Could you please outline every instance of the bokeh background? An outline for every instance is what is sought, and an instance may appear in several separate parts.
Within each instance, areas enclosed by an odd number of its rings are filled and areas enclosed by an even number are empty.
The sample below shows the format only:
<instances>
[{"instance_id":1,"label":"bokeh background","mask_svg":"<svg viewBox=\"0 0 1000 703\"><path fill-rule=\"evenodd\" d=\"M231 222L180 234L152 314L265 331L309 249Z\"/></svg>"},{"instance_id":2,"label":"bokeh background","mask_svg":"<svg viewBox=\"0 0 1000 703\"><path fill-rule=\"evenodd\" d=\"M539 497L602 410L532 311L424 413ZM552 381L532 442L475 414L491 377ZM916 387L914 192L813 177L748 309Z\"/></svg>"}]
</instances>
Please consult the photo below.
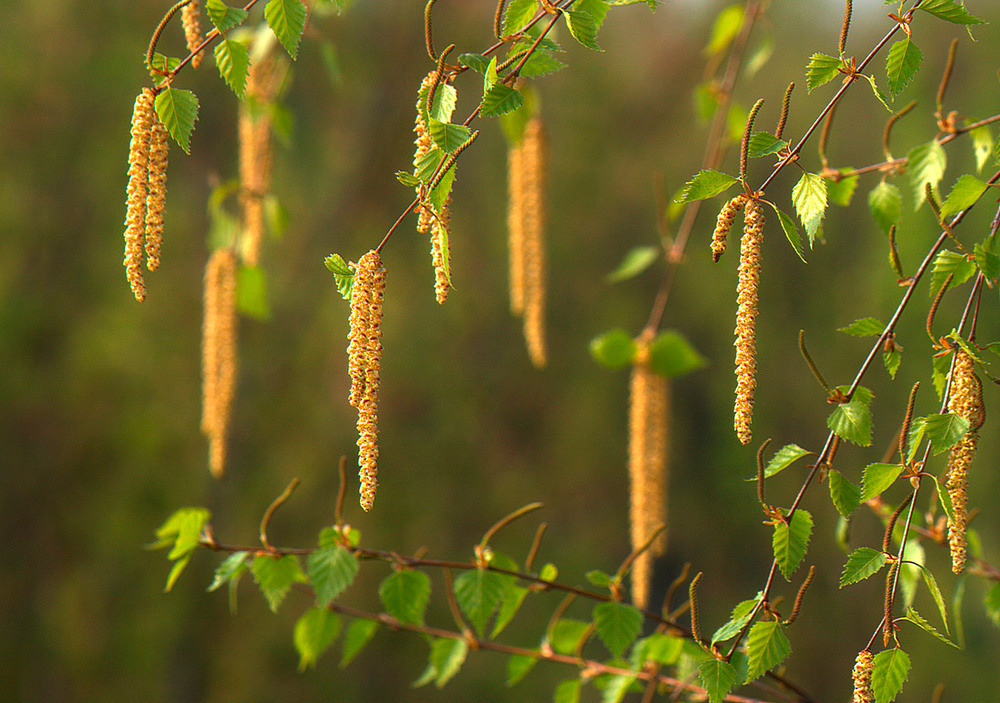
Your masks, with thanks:
<instances>
[{"instance_id":1,"label":"bokeh background","mask_svg":"<svg viewBox=\"0 0 1000 703\"><path fill-rule=\"evenodd\" d=\"M240 376L227 479L212 481L200 432L199 342L208 194L214 182L235 175L235 102L210 63L178 80L202 101L190 157L172 149L164 262L141 306L131 298L120 264L128 127L133 98L146 80L142 56L166 2L11 0L0 31L0 701L377 701L543 700L574 670L541 664L517 689L504 688L504 656L476 652L444 690L409 687L424 668L428 646L417 636L383 631L347 670L337 668L338 646L311 672L297 673L291 625L310 603L295 592L273 616L248 577L240 587L238 613L230 614L225 592L205 593L217 558L199 552L171 594L165 594L166 554L145 550L159 524L178 506L209 506L219 540L253 544L261 514L294 476L303 484L270 525L273 542L306 547L333 518L338 458L354 451L354 419L346 398L346 310L322 261L333 250L352 260L375 244L413 196L392 177L410 162L415 89L431 65L423 50L422 2L358 0L343 16L316 20L302 45L287 103L295 119L291 140L276 153L275 190L291 216L286 235L265 245L272 317L240 323ZM561 579L581 585L590 568L613 572L627 552L626 374L599 368L588 355L588 340L611 327L640 330L650 310L661 267L617 286L603 280L631 247L657 242L657 204L698 170L707 128L696 119L691 96L705 69L704 46L721 3L668 0L653 15L642 5L611 10L600 39L607 53L587 52L562 33L570 69L537 82L550 139L550 366L533 370L506 301L505 144L494 122L462 161L453 203L453 295L443 308L435 304L426 241L405 225L388 244L379 497L368 516L349 500L348 516L370 546L461 560L498 517L536 499L546 507L508 528L493 543L522 560L539 520L550 523L538 560L558 563ZM705 208L666 313L665 325L681 330L710 361L706 368L673 384L670 549L656 570L660 590L688 560L700 572L703 627L713 629L762 585L770 564L770 528L762 524L752 482L755 447L740 448L731 430L731 342L736 260L711 266L707 243L717 202ZM770 219L765 251L755 438L818 449L825 436L826 398L797 353L797 333L804 328L814 356L832 383L849 383L869 344L834 331L861 316L888 317L900 293L886 260L886 240L866 210L866 195L878 177L866 176L849 208L828 212L825 245L799 263ZM817 522L807 562L818 564L817 580L794 629L787 675L825 702L849 697L850 665L880 620L881 584L836 589L844 556L834 543L835 518L823 485L805 499ZM962 28L921 15L912 27L926 66L899 101L921 100L893 134L897 156L934 135L933 97L950 40L963 39L946 107L973 119L998 113L999 8L987 0L968 0L969 10L988 21L970 42ZM774 38L774 54L763 69L739 82L735 97L744 107L765 96L758 126L770 129L787 82L799 82L786 134L800 136L832 92L831 85L806 95L803 70L812 52L836 53L842 3L775 1L750 41ZM1000 633L983 614L984 583L971 577L964 588L965 652L956 651L909 627L902 635L915 664L902 698L929 701L935 684L946 683L945 701L994 700ZM877 367L866 382L876 393L874 446L842 449L836 464L853 481L892 441L910 386L930 369L921 303L899 330L905 361L895 384ZM884 110L860 84L839 109L828 151L833 166L879 162ZM476 52L491 43L493 1L439 2L435 16L436 43ZM971 483L986 558L999 562L995 418L988 419ZM903 266L911 272L935 234L931 217L907 201L899 238ZM856 4L848 52L862 57L890 26L881 2ZM511 642L533 647L556 600L539 600L510 628ZM360 607L378 608L376 588L388 567L368 564L344 598ZM768 485L771 501L790 501L806 468L798 464ZM950 144L946 187L973 166L970 142ZM852 545L874 544L881 532L875 517L861 509L851 527ZM991 214L982 206L960 230L967 244L983 239ZM996 291L985 292L980 339L996 339ZM957 589L942 549L927 550L947 598ZM479 86L471 74L459 80L459 115L472 110ZM958 293L943 302L937 327L946 332L963 304ZM325 70L316 36L336 46L339 80ZM767 192L790 213L791 171ZM160 47L178 55L183 42L173 26ZM937 401L925 382L917 412L933 412ZM443 600L435 597L430 620L451 624ZM814 145L802 155L805 169L820 169ZM923 593L916 604L932 621L935 608ZM762 179L771 164L756 162L750 180ZM996 405L996 387L987 383L987 405Z\"/></svg>"}]
</instances>

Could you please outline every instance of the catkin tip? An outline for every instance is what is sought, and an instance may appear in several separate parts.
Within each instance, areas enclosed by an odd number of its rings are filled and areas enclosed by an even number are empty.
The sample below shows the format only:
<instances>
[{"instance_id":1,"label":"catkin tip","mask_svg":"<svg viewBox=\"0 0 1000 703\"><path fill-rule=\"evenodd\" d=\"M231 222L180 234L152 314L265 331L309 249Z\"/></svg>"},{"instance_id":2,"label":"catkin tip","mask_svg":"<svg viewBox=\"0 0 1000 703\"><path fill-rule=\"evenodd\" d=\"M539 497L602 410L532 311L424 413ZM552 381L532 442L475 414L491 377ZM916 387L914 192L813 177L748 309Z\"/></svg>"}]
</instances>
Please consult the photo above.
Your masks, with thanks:
<instances>
[{"instance_id":1,"label":"catkin tip","mask_svg":"<svg viewBox=\"0 0 1000 703\"><path fill-rule=\"evenodd\" d=\"M869 650L863 650L858 655L852 672L853 688L853 694L852 703L874 703L875 698L872 688L872 676L874 665L874 658L872 654Z\"/></svg>"}]
</instances>

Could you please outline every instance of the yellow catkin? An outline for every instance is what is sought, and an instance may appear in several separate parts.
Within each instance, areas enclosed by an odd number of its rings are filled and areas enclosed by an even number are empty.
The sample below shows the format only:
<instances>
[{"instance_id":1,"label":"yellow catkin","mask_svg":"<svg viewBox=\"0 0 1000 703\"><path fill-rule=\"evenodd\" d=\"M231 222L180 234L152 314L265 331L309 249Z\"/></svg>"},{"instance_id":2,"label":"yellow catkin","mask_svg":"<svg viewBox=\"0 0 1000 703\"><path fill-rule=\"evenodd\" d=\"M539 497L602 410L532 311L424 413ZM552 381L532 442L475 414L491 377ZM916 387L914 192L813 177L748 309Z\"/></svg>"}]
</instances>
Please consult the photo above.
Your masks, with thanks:
<instances>
[{"instance_id":1,"label":"yellow catkin","mask_svg":"<svg viewBox=\"0 0 1000 703\"><path fill-rule=\"evenodd\" d=\"M158 117L154 113L152 120L149 151L147 197L147 205L145 221L145 249L148 269L153 272L158 268L160 261L166 202L166 187L168 160L168 132Z\"/></svg>"},{"instance_id":2,"label":"yellow catkin","mask_svg":"<svg viewBox=\"0 0 1000 703\"><path fill-rule=\"evenodd\" d=\"M191 0L182 9L182 26L184 31L187 48L189 52L193 52L203 41L203 36L201 24L201 16L199 0ZM192 59L191 64L192 68L199 68L202 58L202 53L197 53Z\"/></svg>"},{"instance_id":3,"label":"yellow catkin","mask_svg":"<svg viewBox=\"0 0 1000 703\"><path fill-rule=\"evenodd\" d=\"M852 703L874 703L875 698L872 688L872 676L874 664L874 658L871 652L867 650L863 650L857 656L855 665L852 672L853 686L853 694Z\"/></svg>"},{"instance_id":4,"label":"yellow catkin","mask_svg":"<svg viewBox=\"0 0 1000 703\"><path fill-rule=\"evenodd\" d=\"M524 333L530 359L537 368L545 367L547 361L545 328L546 274L546 253L543 234L545 219L544 188L545 174L545 143L543 125L539 118L533 117L526 126L520 147L522 151L521 162L523 186L522 200L524 312Z\"/></svg>"},{"instance_id":5,"label":"yellow catkin","mask_svg":"<svg viewBox=\"0 0 1000 703\"><path fill-rule=\"evenodd\" d=\"M667 505L668 384L666 379L651 369L646 360L648 349L641 344L637 362L633 365L630 382L629 424L630 527L632 550L637 549L646 542L657 527L667 522ZM660 534L647 551L638 556L632 564L631 576L633 601L639 608L647 607L653 560L666 551L666 531Z\"/></svg>"},{"instance_id":6,"label":"yellow catkin","mask_svg":"<svg viewBox=\"0 0 1000 703\"><path fill-rule=\"evenodd\" d=\"M442 305L447 299L450 288L449 273L450 267L450 246L446 248L444 243L449 242L450 234L450 205L446 202L442 207L440 212L431 225L431 249L432 263L435 274L435 291L436 301Z\"/></svg>"},{"instance_id":7,"label":"yellow catkin","mask_svg":"<svg viewBox=\"0 0 1000 703\"><path fill-rule=\"evenodd\" d=\"M954 518L948 520L948 537L954 573L959 574L964 571L967 558L967 490L968 472L978 445L978 431L984 419L984 414L981 397L981 383L974 369L974 359L964 350L958 347L955 356L947 410L964 418L971 424L968 432L951 448L945 482L952 503Z\"/></svg>"},{"instance_id":8,"label":"yellow catkin","mask_svg":"<svg viewBox=\"0 0 1000 703\"><path fill-rule=\"evenodd\" d=\"M509 284L510 307L513 314L520 315L524 312L525 289L524 278L524 263L525 259L524 244L524 224L525 176L523 165L523 140L508 148L508 207L507 212L508 234Z\"/></svg>"},{"instance_id":9,"label":"yellow catkin","mask_svg":"<svg viewBox=\"0 0 1000 703\"><path fill-rule=\"evenodd\" d=\"M237 358L236 272L237 264L235 255L230 247L213 251L206 266L205 278L202 352L203 406L201 429L210 442L210 469L213 476L220 479L225 471L226 439L235 391Z\"/></svg>"},{"instance_id":10,"label":"yellow catkin","mask_svg":"<svg viewBox=\"0 0 1000 703\"><path fill-rule=\"evenodd\" d=\"M745 222L741 245L737 294L738 307L735 334L735 360L737 384L734 411L734 426L740 442L744 445L750 443L753 405L756 382L756 362L755 329L758 312L758 291L761 262L761 248L764 219L760 201L748 200L745 206Z\"/></svg>"},{"instance_id":11,"label":"yellow catkin","mask_svg":"<svg viewBox=\"0 0 1000 703\"><path fill-rule=\"evenodd\" d=\"M262 108L273 100L279 87L281 77L274 59L269 56L250 66L243 100L240 104L238 121L240 192L243 228L241 255L244 262L250 266L258 266L265 225L264 197L270 189L273 158L272 135L272 122L269 111Z\"/></svg>"},{"instance_id":12,"label":"yellow catkin","mask_svg":"<svg viewBox=\"0 0 1000 703\"><path fill-rule=\"evenodd\" d=\"M154 119L153 94L150 89L144 88L135 101L131 125L131 136L128 163L128 180L126 202L124 262L127 279L135 297L140 303L144 300L146 292L142 272L142 261L146 227L150 139Z\"/></svg>"},{"instance_id":13,"label":"yellow catkin","mask_svg":"<svg viewBox=\"0 0 1000 703\"><path fill-rule=\"evenodd\" d=\"M713 262L717 262L721 257L726 249L727 237L735 219L736 214L743 208L747 201L746 195L741 194L734 197L724 205L718 216L711 244L712 257Z\"/></svg>"},{"instance_id":14,"label":"yellow catkin","mask_svg":"<svg viewBox=\"0 0 1000 703\"><path fill-rule=\"evenodd\" d=\"M432 71L423 80L420 87L416 108L416 116L413 130L416 135L414 142L416 147L413 160L413 164L415 168L419 166L424 156L431 151L434 145L429 132L429 127L424 116L426 112L426 99L427 93L435 79L436 71ZM425 203L421 203L418 212L417 232L426 233L430 230L434 217L433 213ZM417 193L420 194L420 188L417 186Z\"/></svg>"},{"instance_id":15,"label":"yellow catkin","mask_svg":"<svg viewBox=\"0 0 1000 703\"><path fill-rule=\"evenodd\" d=\"M381 325L384 299L385 271L377 251L372 250L362 256L357 265L352 294L348 355L352 385L350 401L358 410L357 428L358 432L360 493L360 504L366 512L373 506L377 484L377 423L381 358Z\"/></svg>"}]
</instances>

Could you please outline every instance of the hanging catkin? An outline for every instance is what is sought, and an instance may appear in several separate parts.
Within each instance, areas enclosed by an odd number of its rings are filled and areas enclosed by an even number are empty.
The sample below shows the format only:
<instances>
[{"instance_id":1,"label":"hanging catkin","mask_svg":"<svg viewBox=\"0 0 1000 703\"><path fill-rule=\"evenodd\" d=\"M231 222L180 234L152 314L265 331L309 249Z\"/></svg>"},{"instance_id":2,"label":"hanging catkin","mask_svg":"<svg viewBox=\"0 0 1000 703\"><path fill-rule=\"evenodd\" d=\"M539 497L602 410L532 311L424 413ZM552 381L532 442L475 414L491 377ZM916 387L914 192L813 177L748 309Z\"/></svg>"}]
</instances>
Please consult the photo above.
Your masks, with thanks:
<instances>
[{"instance_id":1,"label":"hanging catkin","mask_svg":"<svg viewBox=\"0 0 1000 703\"><path fill-rule=\"evenodd\" d=\"M372 509L377 485L377 422L381 357L381 327L385 282L385 271L378 252L373 250L361 257L356 268L352 292L348 354L351 383L350 403L358 409L357 429L358 433L360 493L360 504L365 511Z\"/></svg>"},{"instance_id":2,"label":"hanging catkin","mask_svg":"<svg viewBox=\"0 0 1000 703\"><path fill-rule=\"evenodd\" d=\"M158 268L160 261L166 201L166 184L168 160L168 133L158 116L154 113L151 120L148 167L147 202L145 221L145 251L147 259L146 265L150 272Z\"/></svg>"},{"instance_id":3,"label":"hanging catkin","mask_svg":"<svg viewBox=\"0 0 1000 703\"><path fill-rule=\"evenodd\" d=\"M853 694L852 703L874 703L875 698L872 688L872 676L874 665L874 659L872 653L868 650L863 650L857 656L855 665L852 672L853 688Z\"/></svg>"},{"instance_id":4,"label":"hanging catkin","mask_svg":"<svg viewBox=\"0 0 1000 703\"><path fill-rule=\"evenodd\" d=\"M640 343L640 350L631 371L629 402L629 446L630 528L632 549L636 550L646 542L658 527L667 523L667 497L668 387L666 378L653 371L648 364L648 347ZM646 551L634 560L631 570L632 596L634 604L641 608L647 607L654 557L664 554L666 547L666 532L663 531Z\"/></svg>"},{"instance_id":5,"label":"hanging catkin","mask_svg":"<svg viewBox=\"0 0 1000 703\"><path fill-rule=\"evenodd\" d=\"M265 227L264 198L270 188L273 157L272 140L272 119L266 107L274 99L280 84L281 77L273 57L268 56L250 66L244 96L244 100L240 102L238 124L239 152L240 196L243 226L241 253L243 260L248 266L258 266Z\"/></svg>"},{"instance_id":6,"label":"hanging catkin","mask_svg":"<svg viewBox=\"0 0 1000 703\"><path fill-rule=\"evenodd\" d=\"M128 179L126 203L124 262L127 279L136 300L142 302L146 296L142 270L142 261L145 238L148 195L149 161L150 142L154 118L153 97L152 89L144 88L135 101L131 125L131 136L128 163Z\"/></svg>"},{"instance_id":7,"label":"hanging catkin","mask_svg":"<svg viewBox=\"0 0 1000 703\"><path fill-rule=\"evenodd\" d=\"M762 209L759 201L751 199L746 202L744 216L744 230L741 242L737 295L738 308L735 335L736 354L735 359L737 384L734 411L734 424L737 436L742 444L749 444L752 435L751 430L752 414L756 381L756 360L755 329L758 310L758 291L761 262L761 247L764 221Z\"/></svg>"},{"instance_id":8,"label":"hanging catkin","mask_svg":"<svg viewBox=\"0 0 1000 703\"><path fill-rule=\"evenodd\" d=\"M546 283L546 255L543 233L545 221L545 209L544 196L546 161L544 131L541 119L536 116L528 121L520 142L510 147L508 154L508 217L510 304L513 313L524 315L524 334L530 358L536 367L543 367L547 362L547 349L545 333Z\"/></svg>"},{"instance_id":9,"label":"hanging catkin","mask_svg":"<svg viewBox=\"0 0 1000 703\"><path fill-rule=\"evenodd\" d=\"M724 205L718 216L716 227L713 233L711 247L713 262L718 262L725 250L727 241L728 234L733 224L736 214L743 208L747 201L747 197L741 194L734 197Z\"/></svg>"},{"instance_id":10,"label":"hanging catkin","mask_svg":"<svg viewBox=\"0 0 1000 703\"><path fill-rule=\"evenodd\" d=\"M199 47L203 40L203 36L201 24L201 14L199 4L199 0L190 0L182 9L182 26L184 31L187 48L189 52L194 52ZM191 63L192 68L197 69L200 65L202 58L202 53L200 52L193 56Z\"/></svg>"},{"instance_id":11,"label":"hanging catkin","mask_svg":"<svg viewBox=\"0 0 1000 703\"><path fill-rule=\"evenodd\" d=\"M967 488L968 472L978 445L978 431L984 419L981 382L975 372L973 358L963 348L956 348L948 404L948 411L962 417L971 424L967 433L951 448L946 476L946 484L953 508L954 519L948 520L948 537L952 561L952 569L955 574L964 572L967 556Z\"/></svg>"},{"instance_id":12,"label":"hanging catkin","mask_svg":"<svg viewBox=\"0 0 1000 703\"><path fill-rule=\"evenodd\" d=\"M204 285L204 310L202 351L203 407L201 429L210 442L210 469L213 477L220 478L225 474L226 440L235 390L237 357L236 272L237 266L236 257L231 248L221 248L213 251L206 266Z\"/></svg>"}]
</instances>

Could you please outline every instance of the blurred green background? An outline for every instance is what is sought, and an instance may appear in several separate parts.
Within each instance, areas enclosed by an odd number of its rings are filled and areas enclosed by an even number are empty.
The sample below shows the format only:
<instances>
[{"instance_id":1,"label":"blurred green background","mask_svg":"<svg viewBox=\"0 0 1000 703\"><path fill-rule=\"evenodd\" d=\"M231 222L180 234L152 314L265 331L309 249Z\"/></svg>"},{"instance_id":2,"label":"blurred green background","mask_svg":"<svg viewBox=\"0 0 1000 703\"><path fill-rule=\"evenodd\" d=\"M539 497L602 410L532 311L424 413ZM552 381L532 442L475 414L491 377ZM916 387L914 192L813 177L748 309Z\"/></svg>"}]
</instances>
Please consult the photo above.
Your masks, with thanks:
<instances>
[{"instance_id":1,"label":"blurred green background","mask_svg":"<svg viewBox=\"0 0 1000 703\"><path fill-rule=\"evenodd\" d=\"M241 321L239 387L231 434L229 476L219 484L208 477L206 446L199 432L201 281L206 252L206 199L214 182L235 176L235 101L210 64L177 80L202 101L190 157L172 149L163 267L147 277L147 303L132 300L121 266L128 125L134 96L147 79L141 62L149 36L168 5L161 2L13 0L0 27L0 257L0 701L545 700L571 669L542 664L516 689L505 689L504 656L476 652L445 690L409 688L424 668L427 646L418 636L383 631L346 671L337 668L338 646L313 671L297 673L291 626L310 602L295 592L273 616L247 577L233 616L224 593L204 593L218 559L200 552L171 594L165 594L166 554L142 549L168 514L185 504L209 506L220 541L253 544L261 514L294 476L303 484L270 525L274 543L307 547L333 518L338 458L356 450L353 411L346 401L346 308L322 262L333 250L355 260L376 243L413 196L392 175L410 164L415 88L432 65L423 50L422 3L358 1L345 15L316 21L303 42L287 102L295 120L291 141L276 153L275 190L291 216L287 234L264 247L272 310L270 321ZM351 498L347 513L367 546L462 560L497 518L536 499L546 507L505 530L493 544L522 561L539 520L550 523L538 560L556 562L562 580L581 585L590 568L613 572L627 553L626 373L602 370L588 357L588 340L613 326L636 332L645 323L662 268L614 287L603 280L632 246L656 244L657 200L673 192L698 169L706 132L691 107L713 18L725 3L666 1L654 15L643 6L612 9L602 32L603 55L580 48L563 32L569 69L537 82L550 139L550 367L533 370L506 300L505 144L493 121L460 164L453 205L453 294L443 308L434 302L427 242L406 224L388 244L379 496L373 513L364 516ZM770 533L755 505L754 450L738 446L731 429L735 256L712 267L706 246L719 201L704 208L666 313L665 326L681 329L709 360L709 367L674 384L670 548L656 570L659 593L687 560L700 572L703 627L713 629L762 585L770 564ZM887 243L864 204L878 176L866 176L850 207L827 213L826 239L801 265L769 219L763 278L756 438L818 450L825 436L826 398L797 354L797 330L805 328L813 355L832 383L849 383L869 344L834 331L861 316L888 317L901 292L886 261ZM809 556L819 573L792 636L787 674L821 701L847 699L852 661L881 619L881 584L836 589L844 557L833 541L836 521L822 485L805 499L817 522ZM912 28L926 66L899 101L921 100L892 137L897 156L934 136L933 97L951 38L962 39L947 107L973 119L998 113L999 8L984 0L969 0L969 11L990 21L969 41L962 28L920 15ZM806 96L803 68L814 51L836 54L842 4L775 1L750 40L772 37L776 48L766 67L738 84L735 98L745 107L766 96L757 128L771 130L786 83L799 82L786 134L797 139L832 94L832 85ZM901 636L915 663L902 699L927 701L938 681L947 684L944 701L994 700L1000 633L982 614L983 582L971 577L965 590L965 652L958 652L909 627ZM896 383L878 366L866 381L876 394L873 448L843 448L835 464L852 480L891 443L911 385L929 370L925 288L898 336L906 355ZM828 148L832 166L861 166L881 160L881 132L887 115L862 84L840 106ZM493 1L444 1L435 10L436 43L475 52L491 44ZM970 498L988 559L998 563L995 419L984 427ZM935 235L931 216L906 201L899 239L904 268L911 273ZM880 2L857 5L847 53L863 56L891 25ZM556 600L548 595L527 606L508 634L515 645L537 645ZM360 607L378 609L376 589L389 567L370 563L344 598ZM945 188L974 165L969 140L951 143ZM798 464L769 485L769 499L788 504L806 470ZM882 528L862 509L850 529L853 546L876 544ZM969 244L982 240L992 215L984 202L958 233ZM928 560L949 599L956 588L943 549L928 548ZM979 338L992 342L997 326L996 291L986 292ZM478 81L468 74L457 83L461 116L476 105ZM315 38L335 45L341 78L330 81ZM962 294L943 302L937 327L945 333L961 313ZM777 180L767 194L790 213L791 171ZM183 42L172 24L160 49L177 55ZM443 599L435 596L429 621L451 624ZM934 412L937 401L925 382L917 412ZM820 170L814 144L803 152L803 168ZM770 162L754 162L750 181L760 182ZM934 606L923 592L916 604L933 621ZM586 619L589 608L579 602L569 615Z\"/></svg>"}]
</instances>

